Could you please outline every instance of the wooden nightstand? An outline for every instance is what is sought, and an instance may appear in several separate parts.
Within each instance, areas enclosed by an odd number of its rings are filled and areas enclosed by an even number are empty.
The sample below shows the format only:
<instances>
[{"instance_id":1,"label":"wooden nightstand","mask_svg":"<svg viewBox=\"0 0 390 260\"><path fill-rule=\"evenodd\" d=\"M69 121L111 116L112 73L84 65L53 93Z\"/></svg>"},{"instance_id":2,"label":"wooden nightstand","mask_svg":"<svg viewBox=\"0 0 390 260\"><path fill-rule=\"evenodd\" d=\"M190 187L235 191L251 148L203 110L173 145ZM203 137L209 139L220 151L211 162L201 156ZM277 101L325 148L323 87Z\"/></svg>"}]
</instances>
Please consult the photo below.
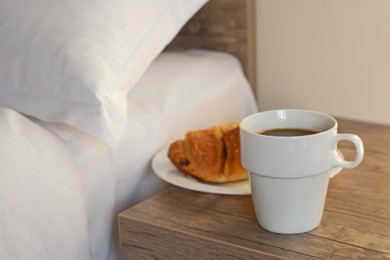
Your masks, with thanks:
<instances>
[{"instance_id":1,"label":"wooden nightstand","mask_svg":"<svg viewBox=\"0 0 390 260\"><path fill-rule=\"evenodd\" d=\"M120 245L127 259L342 259L390 259L390 127L348 120L339 120L340 132L358 134L363 140L365 147L365 159L360 166L352 170L344 170L330 181L322 224L316 229L306 233L297 235L284 235L271 233L264 230L257 224L250 196L233 196L210 194L191 191L175 187L171 187L159 194L119 214ZM341 149L346 158L354 156L352 147L342 145Z\"/></svg>"}]
</instances>

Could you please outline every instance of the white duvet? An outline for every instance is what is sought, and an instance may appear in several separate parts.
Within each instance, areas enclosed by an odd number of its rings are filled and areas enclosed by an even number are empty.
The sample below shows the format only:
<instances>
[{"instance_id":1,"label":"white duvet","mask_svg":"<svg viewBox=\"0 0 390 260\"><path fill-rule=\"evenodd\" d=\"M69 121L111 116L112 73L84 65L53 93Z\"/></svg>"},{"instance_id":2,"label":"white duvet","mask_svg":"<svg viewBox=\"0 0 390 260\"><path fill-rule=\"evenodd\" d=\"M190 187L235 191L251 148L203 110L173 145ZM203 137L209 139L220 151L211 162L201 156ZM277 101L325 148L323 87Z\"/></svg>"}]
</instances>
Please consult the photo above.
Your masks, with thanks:
<instances>
[{"instance_id":1,"label":"white duvet","mask_svg":"<svg viewBox=\"0 0 390 260\"><path fill-rule=\"evenodd\" d=\"M169 52L161 54L153 63L128 96L130 114L125 133L116 149L112 149L94 137L62 124L47 123L24 116L8 108L0 107L0 259L120 259L116 221L117 213L154 194L168 185L158 178L151 169L150 162L154 154L162 147L183 136L189 130L199 129L241 118L257 111L256 103L238 61L230 55L216 52L194 50L183 52Z\"/></svg>"}]
</instances>

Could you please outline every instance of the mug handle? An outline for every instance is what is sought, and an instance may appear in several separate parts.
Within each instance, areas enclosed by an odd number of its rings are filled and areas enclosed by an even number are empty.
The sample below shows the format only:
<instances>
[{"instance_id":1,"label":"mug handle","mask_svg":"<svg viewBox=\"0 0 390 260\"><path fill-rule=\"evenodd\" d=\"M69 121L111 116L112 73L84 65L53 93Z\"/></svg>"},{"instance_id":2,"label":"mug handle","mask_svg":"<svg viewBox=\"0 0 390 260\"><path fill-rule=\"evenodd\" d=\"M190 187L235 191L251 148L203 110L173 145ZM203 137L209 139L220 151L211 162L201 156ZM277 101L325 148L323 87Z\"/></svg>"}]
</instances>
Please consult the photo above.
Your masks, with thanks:
<instances>
[{"instance_id":1,"label":"mug handle","mask_svg":"<svg viewBox=\"0 0 390 260\"><path fill-rule=\"evenodd\" d=\"M349 169L357 167L362 161L364 156L364 148L363 143L360 137L356 135L352 134L336 134L334 138L335 144L336 146L339 141L348 141L353 143L356 149L356 157L354 161L347 161L340 157L337 152L335 153L333 158L332 159L332 165L335 167L340 167Z\"/></svg>"}]
</instances>

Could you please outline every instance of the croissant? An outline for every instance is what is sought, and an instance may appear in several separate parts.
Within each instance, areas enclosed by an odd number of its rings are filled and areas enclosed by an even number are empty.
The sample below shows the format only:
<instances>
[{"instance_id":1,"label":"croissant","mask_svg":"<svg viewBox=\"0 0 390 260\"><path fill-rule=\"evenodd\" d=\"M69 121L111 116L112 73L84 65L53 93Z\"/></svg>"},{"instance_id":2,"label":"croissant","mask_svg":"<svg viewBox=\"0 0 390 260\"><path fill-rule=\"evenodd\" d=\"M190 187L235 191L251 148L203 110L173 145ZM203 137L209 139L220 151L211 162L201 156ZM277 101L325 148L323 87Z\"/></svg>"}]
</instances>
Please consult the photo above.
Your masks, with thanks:
<instances>
[{"instance_id":1,"label":"croissant","mask_svg":"<svg viewBox=\"0 0 390 260\"><path fill-rule=\"evenodd\" d=\"M205 182L222 183L244 180L248 178L246 170L242 167L240 156L240 148L239 121L234 121L223 125L214 126L207 129L187 132L185 136L184 140L177 140L170 145L168 151L168 157L178 170L183 173Z\"/></svg>"}]
</instances>

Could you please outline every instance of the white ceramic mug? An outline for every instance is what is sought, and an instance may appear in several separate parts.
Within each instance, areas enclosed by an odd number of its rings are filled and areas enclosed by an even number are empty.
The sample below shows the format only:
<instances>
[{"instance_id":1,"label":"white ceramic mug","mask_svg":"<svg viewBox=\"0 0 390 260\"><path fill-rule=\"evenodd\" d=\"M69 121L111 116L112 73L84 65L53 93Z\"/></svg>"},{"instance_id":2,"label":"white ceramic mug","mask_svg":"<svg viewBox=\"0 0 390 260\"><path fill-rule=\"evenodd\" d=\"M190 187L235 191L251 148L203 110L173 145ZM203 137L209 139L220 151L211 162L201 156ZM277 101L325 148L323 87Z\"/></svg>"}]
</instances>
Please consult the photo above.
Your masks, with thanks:
<instances>
[{"instance_id":1,"label":"white ceramic mug","mask_svg":"<svg viewBox=\"0 0 390 260\"><path fill-rule=\"evenodd\" d=\"M290 234L306 232L315 228L320 224L323 212L330 174L333 167L353 168L360 164L364 155L364 149L362 141L356 134L337 134L337 121L332 117L326 114L314 111L290 109L282 109L256 113L245 118L240 124L241 161L249 176L253 201L258 222L263 228L272 232ZM356 157L354 161L346 161L339 153L337 147L338 142L342 140L352 142L356 149ZM297 136L271 136L264 132L277 129L303 129L316 132L315 133Z\"/></svg>"}]
</instances>

